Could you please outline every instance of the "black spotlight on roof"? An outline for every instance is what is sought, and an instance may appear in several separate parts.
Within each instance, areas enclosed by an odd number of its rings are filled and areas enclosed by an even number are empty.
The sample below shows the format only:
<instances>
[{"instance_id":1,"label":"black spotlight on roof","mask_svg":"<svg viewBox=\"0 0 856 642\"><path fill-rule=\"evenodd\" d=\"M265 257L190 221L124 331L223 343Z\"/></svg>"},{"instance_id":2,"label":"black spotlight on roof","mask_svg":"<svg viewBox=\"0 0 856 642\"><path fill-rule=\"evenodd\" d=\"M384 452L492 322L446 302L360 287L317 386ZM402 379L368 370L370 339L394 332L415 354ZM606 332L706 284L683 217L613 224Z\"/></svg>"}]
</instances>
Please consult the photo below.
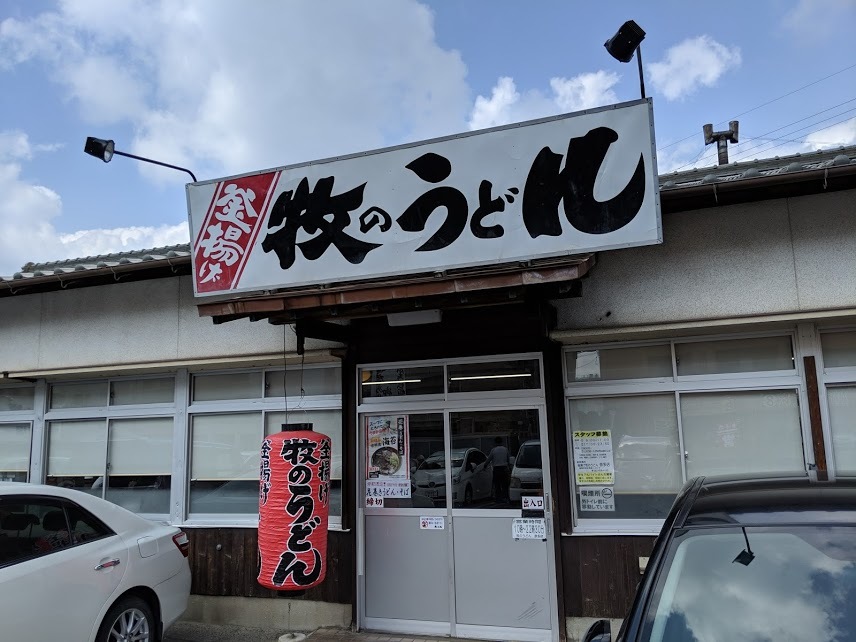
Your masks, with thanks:
<instances>
[{"instance_id":1,"label":"black spotlight on roof","mask_svg":"<svg viewBox=\"0 0 856 642\"><path fill-rule=\"evenodd\" d=\"M646 34L644 30L633 20L628 20L619 29L615 35L604 43L604 45L610 55L622 63L628 63L633 57L634 52L636 52L639 71L640 85L642 98L645 98L644 82L642 70L641 49L641 43L644 39Z\"/></svg>"}]
</instances>

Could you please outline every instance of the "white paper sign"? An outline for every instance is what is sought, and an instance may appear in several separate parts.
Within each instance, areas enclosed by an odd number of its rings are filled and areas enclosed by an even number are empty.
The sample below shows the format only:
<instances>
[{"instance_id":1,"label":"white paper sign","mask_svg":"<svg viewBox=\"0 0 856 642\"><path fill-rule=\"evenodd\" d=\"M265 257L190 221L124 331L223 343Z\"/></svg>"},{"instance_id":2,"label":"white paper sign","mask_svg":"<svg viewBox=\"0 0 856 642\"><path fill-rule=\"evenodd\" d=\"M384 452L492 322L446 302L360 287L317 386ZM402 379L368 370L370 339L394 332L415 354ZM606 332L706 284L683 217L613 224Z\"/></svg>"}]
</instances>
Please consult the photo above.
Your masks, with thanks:
<instances>
[{"instance_id":1,"label":"white paper sign","mask_svg":"<svg viewBox=\"0 0 856 642\"><path fill-rule=\"evenodd\" d=\"M524 496L520 499L522 499L522 510L544 511L544 497Z\"/></svg>"},{"instance_id":2,"label":"white paper sign","mask_svg":"<svg viewBox=\"0 0 856 642\"><path fill-rule=\"evenodd\" d=\"M365 500L365 504L366 508L380 508L384 507L384 496L376 496L367 494Z\"/></svg>"},{"instance_id":3,"label":"white paper sign","mask_svg":"<svg viewBox=\"0 0 856 642\"><path fill-rule=\"evenodd\" d=\"M193 255L194 292L200 297L387 277L532 260L663 242L650 101L642 100L381 150L187 185L187 196Z\"/></svg>"},{"instance_id":4,"label":"white paper sign","mask_svg":"<svg viewBox=\"0 0 856 642\"><path fill-rule=\"evenodd\" d=\"M573 431L573 447L576 481L577 485L614 485L614 465L612 443L610 430Z\"/></svg>"},{"instance_id":5,"label":"white paper sign","mask_svg":"<svg viewBox=\"0 0 856 642\"><path fill-rule=\"evenodd\" d=\"M445 529L445 518L441 516L437 517L423 516L420 519L420 530L441 530Z\"/></svg>"},{"instance_id":6,"label":"white paper sign","mask_svg":"<svg viewBox=\"0 0 856 642\"><path fill-rule=\"evenodd\" d=\"M512 537L515 539L523 539L546 540L546 522L544 518L516 518L512 520Z\"/></svg>"},{"instance_id":7,"label":"white paper sign","mask_svg":"<svg viewBox=\"0 0 856 642\"><path fill-rule=\"evenodd\" d=\"M614 494L612 487L601 487L588 486L579 488L580 496L580 505L581 511L615 511Z\"/></svg>"},{"instance_id":8,"label":"white paper sign","mask_svg":"<svg viewBox=\"0 0 856 642\"><path fill-rule=\"evenodd\" d=\"M411 484L410 480L399 480L379 478L380 479L370 479L366 480L366 494L390 498L411 498Z\"/></svg>"}]
</instances>

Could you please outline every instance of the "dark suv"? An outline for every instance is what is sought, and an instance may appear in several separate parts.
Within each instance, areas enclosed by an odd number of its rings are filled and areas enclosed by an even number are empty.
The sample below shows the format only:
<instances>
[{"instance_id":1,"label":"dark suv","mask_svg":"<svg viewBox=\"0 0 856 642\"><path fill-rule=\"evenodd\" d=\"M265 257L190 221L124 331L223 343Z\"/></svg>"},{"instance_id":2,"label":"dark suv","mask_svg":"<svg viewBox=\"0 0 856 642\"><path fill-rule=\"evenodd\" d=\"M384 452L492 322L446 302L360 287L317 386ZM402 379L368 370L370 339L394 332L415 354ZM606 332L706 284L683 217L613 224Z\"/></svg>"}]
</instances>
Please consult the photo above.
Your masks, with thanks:
<instances>
[{"instance_id":1,"label":"dark suv","mask_svg":"<svg viewBox=\"0 0 856 642\"><path fill-rule=\"evenodd\" d=\"M856 641L856 481L820 483L801 478L698 478L688 482L676 500L659 535L631 609L616 639L624 642L683 642L823 640L839 642ZM588 630L584 642L611 642L609 622L601 619Z\"/></svg>"}]
</instances>

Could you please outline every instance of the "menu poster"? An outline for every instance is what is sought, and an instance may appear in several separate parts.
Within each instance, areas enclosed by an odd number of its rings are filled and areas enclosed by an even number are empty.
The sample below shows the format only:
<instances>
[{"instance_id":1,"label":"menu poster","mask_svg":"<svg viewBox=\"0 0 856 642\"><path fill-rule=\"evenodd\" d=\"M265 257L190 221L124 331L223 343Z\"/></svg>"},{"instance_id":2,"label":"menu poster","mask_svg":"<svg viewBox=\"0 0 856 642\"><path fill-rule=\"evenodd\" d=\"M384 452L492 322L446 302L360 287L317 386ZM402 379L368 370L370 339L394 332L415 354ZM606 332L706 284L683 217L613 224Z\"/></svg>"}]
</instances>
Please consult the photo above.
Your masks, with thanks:
<instances>
[{"instance_id":1,"label":"menu poster","mask_svg":"<svg viewBox=\"0 0 856 642\"><path fill-rule=\"evenodd\" d=\"M409 432L408 415L387 415L366 417L366 488L383 496L405 498L410 497Z\"/></svg>"},{"instance_id":2,"label":"menu poster","mask_svg":"<svg viewBox=\"0 0 856 642\"><path fill-rule=\"evenodd\" d=\"M614 466L611 430L573 431L573 450L576 481L578 485L590 484L597 485L614 485Z\"/></svg>"}]
</instances>

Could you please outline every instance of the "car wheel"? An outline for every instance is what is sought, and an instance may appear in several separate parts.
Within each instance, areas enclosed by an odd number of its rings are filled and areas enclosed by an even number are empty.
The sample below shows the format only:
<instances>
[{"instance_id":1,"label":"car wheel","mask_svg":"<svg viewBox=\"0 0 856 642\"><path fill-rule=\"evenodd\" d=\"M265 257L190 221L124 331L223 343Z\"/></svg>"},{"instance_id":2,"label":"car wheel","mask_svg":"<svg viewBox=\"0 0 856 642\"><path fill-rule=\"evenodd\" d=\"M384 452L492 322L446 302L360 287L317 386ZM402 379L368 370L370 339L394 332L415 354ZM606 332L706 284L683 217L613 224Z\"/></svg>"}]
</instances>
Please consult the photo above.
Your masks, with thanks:
<instances>
[{"instance_id":1,"label":"car wheel","mask_svg":"<svg viewBox=\"0 0 856 642\"><path fill-rule=\"evenodd\" d=\"M471 486L467 485L464 496L464 505L467 506L471 505L473 500L473 491Z\"/></svg>"},{"instance_id":2,"label":"car wheel","mask_svg":"<svg viewBox=\"0 0 856 642\"><path fill-rule=\"evenodd\" d=\"M122 599L111 607L104 619L98 633L97 642L156 642L156 625L151 607L141 598L133 596L129 596Z\"/></svg>"}]
</instances>

